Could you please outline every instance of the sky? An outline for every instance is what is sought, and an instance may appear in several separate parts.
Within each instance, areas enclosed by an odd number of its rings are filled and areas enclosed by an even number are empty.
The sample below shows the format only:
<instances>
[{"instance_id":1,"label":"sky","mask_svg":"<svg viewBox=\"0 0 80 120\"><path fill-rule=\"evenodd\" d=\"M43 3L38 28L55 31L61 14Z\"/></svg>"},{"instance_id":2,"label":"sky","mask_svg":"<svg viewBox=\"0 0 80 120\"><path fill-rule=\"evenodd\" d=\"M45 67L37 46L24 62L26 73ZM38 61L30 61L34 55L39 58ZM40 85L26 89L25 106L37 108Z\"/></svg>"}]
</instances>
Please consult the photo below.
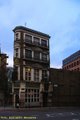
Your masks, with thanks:
<instances>
[{"instance_id":1,"label":"sky","mask_svg":"<svg viewBox=\"0 0 80 120\"><path fill-rule=\"evenodd\" d=\"M56 68L61 68L62 66L62 60L69 56L80 49L80 0L0 0L0 44L2 52L5 53L9 56L8 61L9 66L13 66L13 48L14 34L12 30L17 26L19 25L24 27L26 22L26 27L48 34L51 36L50 41L50 66Z\"/></svg>"}]
</instances>

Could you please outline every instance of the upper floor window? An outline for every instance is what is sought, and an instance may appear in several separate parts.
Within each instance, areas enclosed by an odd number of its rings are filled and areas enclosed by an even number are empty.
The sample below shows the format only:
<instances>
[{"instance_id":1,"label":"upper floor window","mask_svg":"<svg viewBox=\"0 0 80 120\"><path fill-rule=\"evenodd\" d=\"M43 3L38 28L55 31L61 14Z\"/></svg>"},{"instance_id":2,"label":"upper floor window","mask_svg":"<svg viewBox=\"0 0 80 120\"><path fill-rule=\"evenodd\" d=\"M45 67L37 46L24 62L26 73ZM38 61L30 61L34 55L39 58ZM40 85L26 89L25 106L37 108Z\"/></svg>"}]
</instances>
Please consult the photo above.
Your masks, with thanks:
<instances>
[{"instance_id":1,"label":"upper floor window","mask_svg":"<svg viewBox=\"0 0 80 120\"><path fill-rule=\"evenodd\" d=\"M21 39L20 38L20 32L16 32L15 35L15 40Z\"/></svg>"},{"instance_id":2,"label":"upper floor window","mask_svg":"<svg viewBox=\"0 0 80 120\"><path fill-rule=\"evenodd\" d=\"M32 36L30 35L25 34L25 42L32 43Z\"/></svg>"},{"instance_id":3,"label":"upper floor window","mask_svg":"<svg viewBox=\"0 0 80 120\"><path fill-rule=\"evenodd\" d=\"M70 66L67 66L67 70L69 67Z\"/></svg>"},{"instance_id":4,"label":"upper floor window","mask_svg":"<svg viewBox=\"0 0 80 120\"><path fill-rule=\"evenodd\" d=\"M40 39L36 37L34 37L34 44L39 45L40 45Z\"/></svg>"},{"instance_id":5,"label":"upper floor window","mask_svg":"<svg viewBox=\"0 0 80 120\"><path fill-rule=\"evenodd\" d=\"M76 62L74 62L74 66L76 66Z\"/></svg>"},{"instance_id":6,"label":"upper floor window","mask_svg":"<svg viewBox=\"0 0 80 120\"><path fill-rule=\"evenodd\" d=\"M27 49L25 49L25 58L32 58L32 51Z\"/></svg>"},{"instance_id":7,"label":"upper floor window","mask_svg":"<svg viewBox=\"0 0 80 120\"><path fill-rule=\"evenodd\" d=\"M47 70L42 70L42 79L46 78L47 76Z\"/></svg>"},{"instance_id":8,"label":"upper floor window","mask_svg":"<svg viewBox=\"0 0 80 120\"><path fill-rule=\"evenodd\" d=\"M79 61L77 61L77 65L79 65Z\"/></svg>"},{"instance_id":9,"label":"upper floor window","mask_svg":"<svg viewBox=\"0 0 80 120\"><path fill-rule=\"evenodd\" d=\"M31 68L26 68L25 71L25 80L30 81L31 79Z\"/></svg>"},{"instance_id":10,"label":"upper floor window","mask_svg":"<svg viewBox=\"0 0 80 120\"><path fill-rule=\"evenodd\" d=\"M45 47L47 47L47 41L42 39L41 41L41 45Z\"/></svg>"},{"instance_id":11,"label":"upper floor window","mask_svg":"<svg viewBox=\"0 0 80 120\"><path fill-rule=\"evenodd\" d=\"M19 48L16 48L15 51L15 57L18 57L19 55Z\"/></svg>"},{"instance_id":12,"label":"upper floor window","mask_svg":"<svg viewBox=\"0 0 80 120\"><path fill-rule=\"evenodd\" d=\"M34 81L35 81L39 82L39 69L34 69Z\"/></svg>"},{"instance_id":13,"label":"upper floor window","mask_svg":"<svg viewBox=\"0 0 80 120\"><path fill-rule=\"evenodd\" d=\"M47 54L43 53L42 54L42 59L43 61L47 61Z\"/></svg>"},{"instance_id":14,"label":"upper floor window","mask_svg":"<svg viewBox=\"0 0 80 120\"><path fill-rule=\"evenodd\" d=\"M36 51L34 51L34 59L39 60L40 60L40 52Z\"/></svg>"},{"instance_id":15,"label":"upper floor window","mask_svg":"<svg viewBox=\"0 0 80 120\"><path fill-rule=\"evenodd\" d=\"M73 63L72 62L71 67L73 67Z\"/></svg>"}]
</instances>

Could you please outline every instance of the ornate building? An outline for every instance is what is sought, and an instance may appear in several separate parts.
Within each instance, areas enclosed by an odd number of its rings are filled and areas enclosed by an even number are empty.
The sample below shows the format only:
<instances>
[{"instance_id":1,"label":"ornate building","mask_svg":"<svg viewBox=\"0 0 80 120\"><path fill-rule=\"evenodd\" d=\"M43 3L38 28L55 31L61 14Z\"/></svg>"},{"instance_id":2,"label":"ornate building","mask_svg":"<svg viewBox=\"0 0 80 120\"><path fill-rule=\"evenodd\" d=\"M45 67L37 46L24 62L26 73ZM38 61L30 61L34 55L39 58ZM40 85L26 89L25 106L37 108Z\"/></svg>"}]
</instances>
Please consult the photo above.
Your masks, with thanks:
<instances>
[{"instance_id":1,"label":"ornate building","mask_svg":"<svg viewBox=\"0 0 80 120\"><path fill-rule=\"evenodd\" d=\"M43 81L43 83L47 83L47 82L49 78L49 69L50 65L49 48L49 42L50 36L46 34L42 33L38 31L33 30L26 27L20 26L18 26L13 29L14 34L14 74L12 87L12 91L14 94L13 102L15 107L19 101L20 107L21 107L40 106L42 101L41 95L42 93L42 86L40 85Z\"/></svg>"}]
</instances>

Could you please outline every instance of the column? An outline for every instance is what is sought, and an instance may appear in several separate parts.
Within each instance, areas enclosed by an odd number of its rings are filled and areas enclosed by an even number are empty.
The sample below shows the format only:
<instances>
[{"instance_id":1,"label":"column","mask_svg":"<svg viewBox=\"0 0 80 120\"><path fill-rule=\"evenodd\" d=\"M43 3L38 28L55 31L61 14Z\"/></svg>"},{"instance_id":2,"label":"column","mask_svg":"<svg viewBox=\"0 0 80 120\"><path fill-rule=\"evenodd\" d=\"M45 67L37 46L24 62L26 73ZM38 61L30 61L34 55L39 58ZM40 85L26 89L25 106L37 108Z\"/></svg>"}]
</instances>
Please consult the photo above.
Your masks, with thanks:
<instances>
[{"instance_id":1,"label":"column","mask_svg":"<svg viewBox=\"0 0 80 120\"><path fill-rule=\"evenodd\" d=\"M23 67L23 80L25 80L25 67Z\"/></svg>"},{"instance_id":2,"label":"column","mask_svg":"<svg viewBox=\"0 0 80 120\"><path fill-rule=\"evenodd\" d=\"M18 66L18 80L20 80L20 66Z\"/></svg>"},{"instance_id":3,"label":"column","mask_svg":"<svg viewBox=\"0 0 80 120\"><path fill-rule=\"evenodd\" d=\"M31 69L31 81L34 81L34 69Z\"/></svg>"},{"instance_id":4,"label":"column","mask_svg":"<svg viewBox=\"0 0 80 120\"><path fill-rule=\"evenodd\" d=\"M39 82L41 82L42 78L42 70L40 68L39 73Z\"/></svg>"}]
</instances>

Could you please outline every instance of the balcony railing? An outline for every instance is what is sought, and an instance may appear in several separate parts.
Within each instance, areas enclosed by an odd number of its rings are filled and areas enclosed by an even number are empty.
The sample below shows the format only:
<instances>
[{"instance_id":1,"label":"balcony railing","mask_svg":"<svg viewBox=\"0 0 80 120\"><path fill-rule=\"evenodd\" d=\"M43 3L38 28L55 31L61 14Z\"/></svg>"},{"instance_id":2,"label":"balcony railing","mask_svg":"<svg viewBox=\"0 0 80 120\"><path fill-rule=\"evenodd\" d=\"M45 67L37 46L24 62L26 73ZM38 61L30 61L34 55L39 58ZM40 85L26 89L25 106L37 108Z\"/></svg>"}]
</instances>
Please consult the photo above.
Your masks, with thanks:
<instances>
[{"instance_id":1,"label":"balcony railing","mask_svg":"<svg viewBox=\"0 0 80 120\"><path fill-rule=\"evenodd\" d=\"M25 43L30 45L37 46L45 48L49 48L50 47L45 44L42 44L41 42L41 44L37 42L26 39L24 39L24 41Z\"/></svg>"},{"instance_id":2,"label":"balcony railing","mask_svg":"<svg viewBox=\"0 0 80 120\"><path fill-rule=\"evenodd\" d=\"M46 60L38 58L33 57L33 59L31 56L29 57L30 56L26 57L25 56L22 58L26 60L39 62L48 63L49 61L50 60Z\"/></svg>"}]
</instances>

